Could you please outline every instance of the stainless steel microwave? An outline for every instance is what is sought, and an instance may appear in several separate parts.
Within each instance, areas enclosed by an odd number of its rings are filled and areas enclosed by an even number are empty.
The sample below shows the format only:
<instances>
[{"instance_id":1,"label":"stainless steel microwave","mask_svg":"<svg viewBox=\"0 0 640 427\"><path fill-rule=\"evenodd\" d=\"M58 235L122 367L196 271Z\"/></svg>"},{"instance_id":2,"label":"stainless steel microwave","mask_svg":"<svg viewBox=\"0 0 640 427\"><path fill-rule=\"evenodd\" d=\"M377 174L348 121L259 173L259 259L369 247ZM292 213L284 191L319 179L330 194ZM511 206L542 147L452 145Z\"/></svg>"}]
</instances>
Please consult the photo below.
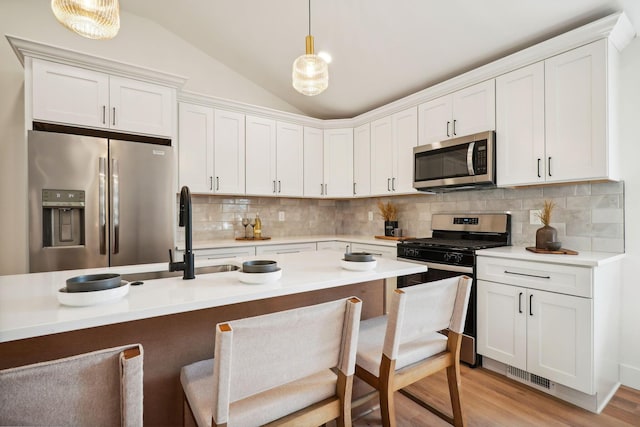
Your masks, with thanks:
<instances>
[{"instance_id":1,"label":"stainless steel microwave","mask_svg":"<svg viewBox=\"0 0 640 427\"><path fill-rule=\"evenodd\" d=\"M414 148L414 182L413 187L422 191L441 191L479 187L488 187L495 186L495 132L491 131L461 137L427 145L418 146Z\"/></svg>"}]
</instances>

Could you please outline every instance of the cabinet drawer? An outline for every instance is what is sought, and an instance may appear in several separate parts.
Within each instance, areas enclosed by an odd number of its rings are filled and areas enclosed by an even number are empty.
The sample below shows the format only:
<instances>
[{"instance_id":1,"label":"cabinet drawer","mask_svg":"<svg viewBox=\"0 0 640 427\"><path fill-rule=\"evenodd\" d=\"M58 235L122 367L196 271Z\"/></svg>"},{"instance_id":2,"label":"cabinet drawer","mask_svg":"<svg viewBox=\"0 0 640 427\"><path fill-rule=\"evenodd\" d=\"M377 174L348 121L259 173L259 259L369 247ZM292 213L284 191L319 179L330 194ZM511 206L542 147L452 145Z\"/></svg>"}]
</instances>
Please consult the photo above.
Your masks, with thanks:
<instances>
[{"instance_id":1,"label":"cabinet drawer","mask_svg":"<svg viewBox=\"0 0 640 427\"><path fill-rule=\"evenodd\" d=\"M346 253L346 247L348 243L341 241L318 241L317 244L317 250L332 250L345 251Z\"/></svg>"},{"instance_id":2,"label":"cabinet drawer","mask_svg":"<svg viewBox=\"0 0 640 427\"><path fill-rule=\"evenodd\" d=\"M592 279L592 270L588 268L527 261L478 256L477 261L477 279L525 287L570 295L592 298L593 294Z\"/></svg>"},{"instance_id":3,"label":"cabinet drawer","mask_svg":"<svg viewBox=\"0 0 640 427\"><path fill-rule=\"evenodd\" d=\"M254 246L244 246L242 247L236 247L209 249L198 250L194 250L194 254L196 259L208 259L210 260L215 259L230 258L241 257L254 256L256 253Z\"/></svg>"},{"instance_id":4,"label":"cabinet drawer","mask_svg":"<svg viewBox=\"0 0 640 427\"><path fill-rule=\"evenodd\" d=\"M351 243L351 252L367 252L377 254L381 254L382 258L396 259L397 253L396 247L388 246L376 245L356 243Z\"/></svg>"},{"instance_id":5,"label":"cabinet drawer","mask_svg":"<svg viewBox=\"0 0 640 427\"><path fill-rule=\"evenodd\" d=\"M274 245L256 246L256 255L269 254L295 253L299 252L316 251L316 242L311 242L307 243L289 244Z\"/></svg>"}]
</instances>

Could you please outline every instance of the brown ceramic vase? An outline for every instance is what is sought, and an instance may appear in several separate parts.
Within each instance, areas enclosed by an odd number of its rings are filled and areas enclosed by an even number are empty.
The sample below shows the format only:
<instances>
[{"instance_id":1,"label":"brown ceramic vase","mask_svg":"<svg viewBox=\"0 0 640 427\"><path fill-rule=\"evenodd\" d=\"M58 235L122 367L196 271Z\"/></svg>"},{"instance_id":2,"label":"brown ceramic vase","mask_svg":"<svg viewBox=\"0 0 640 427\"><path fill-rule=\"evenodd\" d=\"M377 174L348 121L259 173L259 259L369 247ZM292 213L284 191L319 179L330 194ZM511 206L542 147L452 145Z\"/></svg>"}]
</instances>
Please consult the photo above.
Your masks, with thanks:
<instances>
[{"instance_id":1,"label":"brown ceramic vase","mask_svg":"<svg viewBox=\"0 0 640 427\"><path fill-rule=\"evenodd\" d=\"M536 231L536 248L539 249L544 249L544 250L548 249L547 242L557 242L557 230L550 226L546 225Z\"/></svg>"}]
</instances>

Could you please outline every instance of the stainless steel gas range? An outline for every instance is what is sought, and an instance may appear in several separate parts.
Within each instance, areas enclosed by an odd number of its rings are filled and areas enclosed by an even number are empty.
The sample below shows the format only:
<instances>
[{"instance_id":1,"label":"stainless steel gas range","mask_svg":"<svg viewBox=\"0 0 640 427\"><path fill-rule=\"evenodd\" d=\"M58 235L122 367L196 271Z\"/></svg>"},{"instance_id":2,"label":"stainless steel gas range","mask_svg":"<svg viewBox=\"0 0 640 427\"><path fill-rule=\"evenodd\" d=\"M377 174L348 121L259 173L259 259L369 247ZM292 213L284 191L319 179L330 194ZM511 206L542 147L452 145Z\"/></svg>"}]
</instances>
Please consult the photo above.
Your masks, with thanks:
<instances>
[{"instance_id":1,"label":"stainless steel gas range","mask_svg":"<svg viewBox=\"0 0 640 427\"><path fill-rule=\"evenodd\" d=\"M432 219L432 238L408 239L397 244L397 258L428 265L428 272L399 277L397 284L400 288L438 280L463 274L473 278L473 282L461 350L461 360L471 366L476 366L478 362L476 354L476 282L475 278L476 250L511 245L511 221L510 214L503 213L493 214L433 214Z\"/></svg>"}]
</instances>

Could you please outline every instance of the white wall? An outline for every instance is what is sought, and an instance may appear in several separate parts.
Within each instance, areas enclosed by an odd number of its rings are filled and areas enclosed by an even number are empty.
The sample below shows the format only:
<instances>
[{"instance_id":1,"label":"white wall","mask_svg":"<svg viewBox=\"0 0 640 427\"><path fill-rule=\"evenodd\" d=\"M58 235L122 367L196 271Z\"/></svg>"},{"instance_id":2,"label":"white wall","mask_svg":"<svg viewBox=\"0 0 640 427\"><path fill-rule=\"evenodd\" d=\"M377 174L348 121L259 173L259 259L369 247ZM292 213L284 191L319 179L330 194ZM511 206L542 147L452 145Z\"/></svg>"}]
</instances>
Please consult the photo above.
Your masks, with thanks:
<instances>
[{"instance_id":1,"label":"white wall","mask_svg":"<svg viewBox=\"0 0 640 427\"><path fill-rule=\"evenodd\" d=\"M107 41L97 41L85 39L67 30L58 23L51 12L49 0L1 0L0 6L0 101L0 274L22 273L28 271L27 214L26 201L22 195L26 195L26 154L24 112L24 70L3 35L8 34L141 66L187 77L184 89L200 93L296 113L301 112L289 104L236 73L221 63L203 53L157 24L143 18L123 12L120 33L115 39Z\"/></svg>"},{"instance_id":2,"label":"white wall","mask_svg":"<svg viewBox=\"0 0 640 427\"><path fill-rule=\"evenodd\" d=\"M622 171L625 184L625 250L627 254L624 264L623 276L622 347L621 381L624 384L640 390L640 276L636 270L640 264L640 169L639 165L640 157L640 38L637 37L621 54L621 97L619 106L620 118L620 131L622 158Z\"/></svg>"}]
</instances>

